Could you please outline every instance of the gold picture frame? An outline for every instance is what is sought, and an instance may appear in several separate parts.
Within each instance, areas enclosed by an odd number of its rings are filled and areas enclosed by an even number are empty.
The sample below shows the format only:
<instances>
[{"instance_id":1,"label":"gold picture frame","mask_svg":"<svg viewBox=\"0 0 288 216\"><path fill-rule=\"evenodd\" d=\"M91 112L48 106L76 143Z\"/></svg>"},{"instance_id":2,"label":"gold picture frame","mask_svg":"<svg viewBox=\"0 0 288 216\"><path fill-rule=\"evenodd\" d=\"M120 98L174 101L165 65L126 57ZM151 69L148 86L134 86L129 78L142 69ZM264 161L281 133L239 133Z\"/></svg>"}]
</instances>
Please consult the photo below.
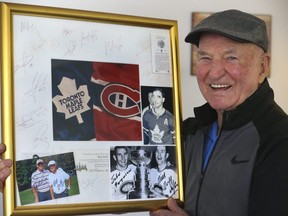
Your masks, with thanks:
<instances>
[{"instance_id":1,"label":"gold picture frame","mask_svg":"<svg viewBox=\"0 0 288 216\"><path fill-rule=\"evenodd\" d=\"M272 19L271 15L263 15L257 14L256 16L261 19L266 23L267 31L269 42L268 52L271 53L271 27ZM193 12L192 15L192 28L194 27L204 19L211 15L213 13L211 12ZM194 51L198 48L194 45L192 45L191 58L192 56L191 63L191 74L194 75L195 75L195 71L196 51ZM271 72L271 65L270 63L269 73L268 71L268 76L270 76Z\"/></svg>"},{"instance_id":2,"label":"gold picture frame","mask_svg":"<svg viewBox=\"0 0 288 216\"><path fill-rule=\"evenodd\" d=\"M7 150L2 157L14 160L11 174L6 181L4 192L4 215L62 215L112 213L139 211L147 211L165 207L168 195L161 186L161 191L155 189L156 182L150 183L159 174L152 174L153 166L157 171L156 150L165 147L171 177L164 183L174 190L172 195L181 205L184 200L180 130L181 116L178 41L177 21L107 13L8 3L1 3L1 61L1 118L2 142L7 145ZM173 130L164 132L170 135L171 141L162 142L163 133L157 128L160 135L154 142L148 133L148 141L144 143L144 127L151 122L144 119L144 107L148 104L147 94L154 91L159 91L165 99L165 108L171 112L173 117L165 117L164 125L173 124ZM52 195L58 195L57 190L63 187L68 197L51 199L38 202L40 198L40 177L31 176L39 166L46 166L48 174L46 180ZM119 179L120 173L112 174L115 168L117 146L126 148L126 162L133 164L133 182L122 184L128 173ZM53 180L50 174L54 174L53 166L66 173L64 180ZM125 199L113 195L112 184L117 186L121 184L121 192ZM39 191L33 198L32 187ZM122 125L124 118L127 125ZM162 181L166 176L159 177Z\"/></svg>"}]
</instances>

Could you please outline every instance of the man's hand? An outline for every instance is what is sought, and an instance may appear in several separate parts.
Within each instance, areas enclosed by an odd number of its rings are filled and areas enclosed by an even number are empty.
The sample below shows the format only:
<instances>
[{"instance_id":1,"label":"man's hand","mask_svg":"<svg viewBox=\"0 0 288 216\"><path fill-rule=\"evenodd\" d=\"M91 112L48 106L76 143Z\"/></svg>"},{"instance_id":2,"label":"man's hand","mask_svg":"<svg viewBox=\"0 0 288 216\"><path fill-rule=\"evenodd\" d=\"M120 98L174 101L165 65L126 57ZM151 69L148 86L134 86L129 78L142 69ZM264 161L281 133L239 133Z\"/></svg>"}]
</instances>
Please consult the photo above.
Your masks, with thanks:
<instances>
[{"instance_id":1,"label":"man's hand","mask_svg":"<svg viewBox=\"0 0 288 216\"><path fill-rule=\"evenodd\" d=\"M11 173L11 169L10 169L12 165L12 160L9 159L3 160L0 159L0 192L3 192L4 184L4 183L6 179ZM6 148L7 147L3 144L0 144L0 157L4 151L5 153Z\"/></svg>"},{"instance_id":2,"label":"man's hand","mask_svg":"<svg viewBox=\"0 0 288 216\"><path fill-rule=\"evenodd\" d=\"M167 205L168 209L161 209L156 211L152 211L150 212L150 216L189 216L183 209L179 207L177 203L173 198L169 198L167 202Z\"/></svg>"}]
</instances>

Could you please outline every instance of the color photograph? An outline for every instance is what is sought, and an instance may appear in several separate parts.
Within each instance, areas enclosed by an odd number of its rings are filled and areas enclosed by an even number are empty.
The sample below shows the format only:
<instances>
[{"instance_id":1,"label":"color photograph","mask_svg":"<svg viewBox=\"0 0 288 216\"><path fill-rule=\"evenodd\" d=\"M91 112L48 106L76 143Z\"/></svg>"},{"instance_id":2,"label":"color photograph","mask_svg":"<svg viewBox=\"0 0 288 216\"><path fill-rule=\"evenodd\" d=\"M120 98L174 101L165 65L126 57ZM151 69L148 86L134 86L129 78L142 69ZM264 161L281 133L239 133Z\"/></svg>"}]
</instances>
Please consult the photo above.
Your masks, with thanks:
<instances>
[{"instance_id":1,"label":"color photograph","mask_svg":"<svg viewBox=\"0 0 288 216\"><path fill-rule=\"evenodd\" d=\"M65 197L72 196L79 194L79 191L77 175L75 168L74 156L72 152L69 153L40 157L37 155L33 155L33 158L25 160L20 161L16 161L16 172L17 184L20 197L21 205L35 204L46 201Z\"/></svg>"}]
</instances>

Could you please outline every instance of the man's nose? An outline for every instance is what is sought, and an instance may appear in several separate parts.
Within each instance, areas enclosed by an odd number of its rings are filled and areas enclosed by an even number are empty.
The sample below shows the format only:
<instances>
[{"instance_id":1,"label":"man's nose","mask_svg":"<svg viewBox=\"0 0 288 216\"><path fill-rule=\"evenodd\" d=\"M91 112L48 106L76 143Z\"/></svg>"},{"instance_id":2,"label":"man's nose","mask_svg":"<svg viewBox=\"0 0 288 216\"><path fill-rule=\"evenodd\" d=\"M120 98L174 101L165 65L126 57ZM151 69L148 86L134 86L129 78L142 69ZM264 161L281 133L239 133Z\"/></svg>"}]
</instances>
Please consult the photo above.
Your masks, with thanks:
<instances>
[{"instance_id":1,"label":"man's nose","mask_svg":"<svg viewBox=\"0 0 288 216\"><path fill-rule=\"evenodd\" d=\"M213 59L211 63L211 66L209 72L209 76L211 76L217 78L223 76L225 73L225 67L224 62L220 59Z\"/></svg>"}]
</instances>

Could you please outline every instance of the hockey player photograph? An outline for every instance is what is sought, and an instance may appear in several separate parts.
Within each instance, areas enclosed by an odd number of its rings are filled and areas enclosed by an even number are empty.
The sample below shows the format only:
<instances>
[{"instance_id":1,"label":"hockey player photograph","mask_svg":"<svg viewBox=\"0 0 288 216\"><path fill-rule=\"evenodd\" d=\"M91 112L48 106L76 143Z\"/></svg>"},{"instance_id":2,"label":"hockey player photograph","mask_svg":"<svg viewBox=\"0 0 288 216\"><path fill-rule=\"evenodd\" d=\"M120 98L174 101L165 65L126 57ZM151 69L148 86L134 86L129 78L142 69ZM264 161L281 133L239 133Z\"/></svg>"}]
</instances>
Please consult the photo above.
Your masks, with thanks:
<instances>
[{"instance_id":1,"label":"hockey player photograph","mask_svg":"<svg viewBox=\"0 0 288 216\"><path fill-rule=\"evenodd\" d=\"M170 102L170 108L173 101L171 101L172 95L172 91L167 88L155 88L151 91L152 93L152 108L146 111L143 116L143 128L144 144L175 144L175 127L174 116L172 110L167 109L166 106L169 107ZM167 102L166 100L167 97Z\"/></svg>"},{"instance_id":2,"label":"hockey player photograph","mask_svg":"<svg viewBox=\"0 0 288 216\"><path fill-rule=\"evenodd\" d=\"M128 199L128 193L134 188L134 184L136 172L136 166L130 162L130 148L126 146L115 146L111 153L112 158L111 161L112 166L111 167L110 177L111 197L112 200L124 200Z\"/></svg>"},{"instance_id":3,"label":"hockey player photograph","mask_svg":"<svg viewBox=\"0 0 288 216\"><path fill-rule=\"evenodd\" d=\"M174 146L172 146L158 145L154 151L154 158L156 162L156 165L154 162L151 166L149 177L150 186L151 190L155 194L157 198L163 198L172 197L176 195L178 190L178 184L176 172L175 167L175 150Z\"/></svg>"}]
</instances>

